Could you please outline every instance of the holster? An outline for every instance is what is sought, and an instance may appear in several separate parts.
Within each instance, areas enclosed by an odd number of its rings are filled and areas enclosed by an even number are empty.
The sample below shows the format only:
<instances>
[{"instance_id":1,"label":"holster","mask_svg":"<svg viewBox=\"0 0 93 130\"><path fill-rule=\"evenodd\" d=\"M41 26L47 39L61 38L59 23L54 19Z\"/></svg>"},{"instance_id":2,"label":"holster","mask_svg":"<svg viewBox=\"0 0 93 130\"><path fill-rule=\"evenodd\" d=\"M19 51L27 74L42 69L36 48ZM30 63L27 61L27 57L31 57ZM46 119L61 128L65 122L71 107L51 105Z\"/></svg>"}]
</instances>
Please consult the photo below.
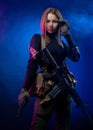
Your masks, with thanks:
<instances>
[{"instance_id":1,"label":"holster","mask_svg":"<svg viewBox=\"0 0 93 130\"><path fill-rule=\"evenodd\" d=\"M44 75L43 77L44 73L40 72L37 74L37 76L35 82L33 86L34 87L31 87L30 91L30 95L33 96L41 98L44 98L47 93L52 89L54 85L54 81L51 79L44 79Z\"/></svg>"}]
</instances>

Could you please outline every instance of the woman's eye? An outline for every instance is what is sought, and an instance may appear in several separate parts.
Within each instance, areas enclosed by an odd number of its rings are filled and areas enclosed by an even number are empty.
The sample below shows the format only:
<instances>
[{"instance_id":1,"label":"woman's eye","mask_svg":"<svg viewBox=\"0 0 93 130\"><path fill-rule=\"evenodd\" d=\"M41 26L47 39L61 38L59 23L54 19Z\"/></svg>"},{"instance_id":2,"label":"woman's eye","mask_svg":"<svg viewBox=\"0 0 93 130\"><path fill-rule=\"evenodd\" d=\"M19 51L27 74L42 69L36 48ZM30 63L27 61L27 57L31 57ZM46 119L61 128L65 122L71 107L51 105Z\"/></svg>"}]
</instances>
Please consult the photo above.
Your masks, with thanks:
<instances>
[{"instance_id":1,"label":"woman's eye","mask_svg":"<svg viewBox=\"0 0 93 130\"><path fill-rule=\"evenodd\" d=\"M58 23L58 21L56 20L52 21L55 23Z\"/></svg>"},{"instance_id":2,"label":"woman's eye","mask_svg":"<svg viewBox=\"0 0 93 130\"><path fill-rule=\"evenodd\" d=\"M52 20L54 21L47 20L46 23L52 22L53 23L58 23L58 21L56 20Z\"/></svg>"},{"instance_id":3,"label":"woman's eye","mask_svg":"<svg viewBox=\"0 0 93 130\"><path fill-rule=\"evenodd\" d=\"M47 20L46 23L49 23L51 21Z\"/></svg>"}]
</instances>

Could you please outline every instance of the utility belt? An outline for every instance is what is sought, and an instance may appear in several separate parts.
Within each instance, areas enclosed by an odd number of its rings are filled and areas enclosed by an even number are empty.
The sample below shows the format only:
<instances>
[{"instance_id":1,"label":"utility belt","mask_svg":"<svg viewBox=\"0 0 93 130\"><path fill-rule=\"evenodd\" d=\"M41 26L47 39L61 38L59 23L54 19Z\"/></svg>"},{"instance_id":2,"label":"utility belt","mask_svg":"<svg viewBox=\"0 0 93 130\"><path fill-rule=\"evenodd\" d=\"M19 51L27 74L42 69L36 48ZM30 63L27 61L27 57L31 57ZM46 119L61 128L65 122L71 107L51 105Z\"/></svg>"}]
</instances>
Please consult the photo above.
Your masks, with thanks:
<instances>
[{"instance_id":1,"label":"utility belt","mask_svg":"<svg viewBox=\"0 0 93 130\"><path fill-rule=\"evenodd\" d=\"M36 79L32 87L31 86L30 95L35 97L44 98L47 93L52 90L53 86L54 86L54 82L53 79L49 78L51 77L47 78L44 76L47 75L51 74L50 75L52 74L48 73L46 68L42 68L42 70L41 71L37 73Z\"/></svg>"},{"instance_id":2,"label":"utility belt","mask_svg":"<svg viewBox=\"0 0 93 130\"><path fill-rule=\"evenodd\" d=\"M35 83L32 88L33 89L31 93L32 93L31 96L35 96L40 98L44 98L46 94L50 92L53 88L54 86L63 81L63 83L68 84L73 87L75 87L76 83L75 77L74 76L72 72L71 73L67 67L66 65L65 67L61 67L60 70L55 71L51 73L48 73L46 68L43 68L41 72L38 73L36 79Z\"/></svg>"}]
</instances>

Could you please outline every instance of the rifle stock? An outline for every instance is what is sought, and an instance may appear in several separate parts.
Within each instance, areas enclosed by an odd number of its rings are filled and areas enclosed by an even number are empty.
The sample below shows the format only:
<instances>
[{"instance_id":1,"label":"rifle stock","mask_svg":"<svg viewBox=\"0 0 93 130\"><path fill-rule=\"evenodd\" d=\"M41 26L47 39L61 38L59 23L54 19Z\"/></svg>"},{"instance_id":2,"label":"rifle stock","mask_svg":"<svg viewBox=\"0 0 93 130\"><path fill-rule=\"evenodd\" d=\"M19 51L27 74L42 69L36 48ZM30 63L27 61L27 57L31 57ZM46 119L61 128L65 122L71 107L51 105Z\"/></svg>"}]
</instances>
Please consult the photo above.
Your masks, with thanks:
<instances>
[{"instance_id":1,"label":"rifle stock","mask_svg":"<svg viewBox=\"0 0 93 130\"><path fill-rule=\"evenodd\" d=\"M64 70L63 68L64 71L65 69L64 74L65 74L64 77L64 81L66 84L66 86L63 85L63 78L61 81L61 77L60 73L59 73L60 81L59 79L60 83L59 83L56 85L55 85L53 89L55 90L49 92L50 95L55 98L60 92L63 93L65 89L67 89L75 103L77 107L77 108L81 108L81 109L85 114L92 126L93 128L93 121L91 117L86 110L85 106L81 98L77 92L75 88L76 82L77 82L74 77L72 73L71 73L67 67L66 65ZM48 58L49 58L50 62L54 65L55 69L54 71L57 72L60 72L60 68L59 66L49 51L47 47L43 49L43 51ZM58 88L59 86L59 90Z\"/></svg>"}]
</instances>

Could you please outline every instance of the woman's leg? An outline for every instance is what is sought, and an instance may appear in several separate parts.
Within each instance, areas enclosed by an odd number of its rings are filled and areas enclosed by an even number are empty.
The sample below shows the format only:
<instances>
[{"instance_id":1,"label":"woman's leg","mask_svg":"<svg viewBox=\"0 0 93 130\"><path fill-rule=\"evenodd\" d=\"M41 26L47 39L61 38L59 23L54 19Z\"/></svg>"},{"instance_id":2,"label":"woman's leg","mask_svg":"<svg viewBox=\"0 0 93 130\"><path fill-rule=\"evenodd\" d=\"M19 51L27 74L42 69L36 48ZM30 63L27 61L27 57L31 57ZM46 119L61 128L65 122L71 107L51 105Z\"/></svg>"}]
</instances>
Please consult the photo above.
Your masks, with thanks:
<instances>
[{"instance_id":1,"label":"woman's leg","mask_svg":"<svg viewBox=\"0 0 93 130\"><path fill-rule=\"evenodd\" d=\"M72 103L70 95L66 96L68 95L64 95L64 96L59 97L56 103L56 130L69 130L70 126L70 122L71 114Z\"/></svg>"},{"instance_id":2,"label":"woman's leg","mask_svg":"<svg viewBox=\"0 0 93 130\"><path fill-rule=\"evenodd\" d=\"M31 124L30 130L45 130L49 119L53 108L53 104L52 103L47 106L43 107L45 106L40 105L41 100L40 99L36 99L36 101L34 107L34 111Z\"/></svg>"}]
</instances>

